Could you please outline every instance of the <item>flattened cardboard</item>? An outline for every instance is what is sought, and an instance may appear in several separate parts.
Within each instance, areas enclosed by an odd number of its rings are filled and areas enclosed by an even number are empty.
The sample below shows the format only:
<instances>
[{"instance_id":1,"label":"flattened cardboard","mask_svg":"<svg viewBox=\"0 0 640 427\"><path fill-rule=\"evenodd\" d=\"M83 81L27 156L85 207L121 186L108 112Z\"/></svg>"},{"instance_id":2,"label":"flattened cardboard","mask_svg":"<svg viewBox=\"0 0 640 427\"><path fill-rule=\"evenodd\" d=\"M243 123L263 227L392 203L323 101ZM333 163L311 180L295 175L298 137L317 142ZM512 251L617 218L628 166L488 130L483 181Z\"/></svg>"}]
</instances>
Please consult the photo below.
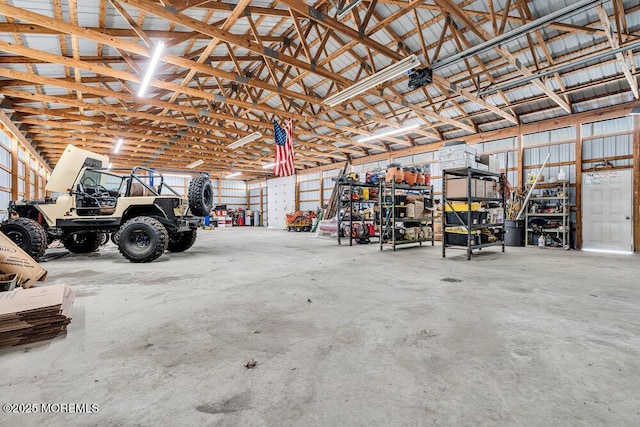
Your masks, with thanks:
<instances>
[{"instance_id":1,"label":"flattened cardboard","mask_svg":"<svg viewBox=\"0 0 640 427\"><path fill-rule=\"evenodd\" d=\"M38 281L44 281L48 272L45 270L25 252L3 233L0 233L0 272L5 273L16 273L22 275L22 280L21 287L28 288L34 285Z\"/></svg>"},{"instance_id":2,"label":"flattened cardboard","mask_svg":"<svg viewBox=\"0 0 640 427\"><path fill-rule=\"evenodd\" d=\"M71 322L71 314L74 295L72 289L64 285L54 285L23 289L19 288L13 291L0 293L0 348L30 343L53 338L66 331L66 326Z\"/></svg>"}]
</instances>

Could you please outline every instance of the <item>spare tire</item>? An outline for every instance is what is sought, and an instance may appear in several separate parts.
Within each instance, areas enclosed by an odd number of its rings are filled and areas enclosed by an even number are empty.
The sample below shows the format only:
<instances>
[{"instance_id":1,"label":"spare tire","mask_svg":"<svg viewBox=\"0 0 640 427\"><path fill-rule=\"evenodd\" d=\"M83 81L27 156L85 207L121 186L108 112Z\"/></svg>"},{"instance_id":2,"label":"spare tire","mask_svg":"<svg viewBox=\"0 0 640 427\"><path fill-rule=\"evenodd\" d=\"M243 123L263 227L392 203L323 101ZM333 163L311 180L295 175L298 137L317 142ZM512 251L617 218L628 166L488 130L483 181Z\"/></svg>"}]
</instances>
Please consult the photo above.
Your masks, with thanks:
<instances>
[{"instance_id":1,"label":"spare tire","mask_svg":"<svg viewBox=\"0 0 640 427\"><path fill-rule=\"evenodd\" d=\"M209 215L213 205L213 190L210 179L205 175L198 175L192 179L189 185L188 195L189 207L194 216L204 216Z\"/></svg>"}]
</instances>

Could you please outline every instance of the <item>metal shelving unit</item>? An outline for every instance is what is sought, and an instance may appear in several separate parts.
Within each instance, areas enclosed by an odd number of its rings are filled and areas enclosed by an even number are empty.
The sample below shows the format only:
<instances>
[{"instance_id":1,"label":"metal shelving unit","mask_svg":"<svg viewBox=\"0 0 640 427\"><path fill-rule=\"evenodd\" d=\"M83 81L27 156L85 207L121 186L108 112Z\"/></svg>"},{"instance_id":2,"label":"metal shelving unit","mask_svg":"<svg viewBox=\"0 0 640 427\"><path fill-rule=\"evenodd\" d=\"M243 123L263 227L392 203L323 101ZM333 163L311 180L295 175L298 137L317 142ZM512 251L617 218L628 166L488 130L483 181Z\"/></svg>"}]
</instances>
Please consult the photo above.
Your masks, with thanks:
<instances>
[{"instance_id":1,"label":"metal shelving unit","mask_svg":"<svg viewBox=\"0 0 640 427\"><path fill-rule=\"evenodd\" d=\"M338 244L342 245L342 239L346 239L348 236L341 236L342 232L342 223L349 222L349 231L353 230L353 223L360 223L363 227L367 224L377 224L375 213L373 208L378 202L378 200L353 200L352 196L354 189L371 188L377 188L377 184L369 184L358 182L342 182L338 184L338 197L337 201L338 205L337 210ZM364 206L370 207L372 212L372 219L353 220L353 213L360 209L355 209ZM354 236L350 231L348 238L349 242L349 247L353 245ZM349 198L344 197L344 189L348 190ZM344 216L347 211L349 212L349 218L345 220ZM369 235L368 239L378 237L377 235Z\"/></svg>"},{"instance_id":2,"label":"metal shelving unit","mask_svg":"<svg viewBox=\"0 0 640 427\"><path fill-rule=\"evenodd\" d=\"M434 246L434 240L433 225L434 221L433 210L433 186L411 186L403 184L398 184L393 181L389 183L381 181L380 186L379 197L381 209L380 242L380 251L386 246L390 246L395 251L397 247L412 244L416 244L422 247L422 242L431 242L431 246ZM395 214L401 209L407 209L408 205L401 205L396 203L398 192L409 192L420 196L424 196L425 202L425 208L430 207L431 215L426 217L400 217ZM431 224L431 236L426 235L422 238L416 237L415 239L401 240L396 239L396 226L398 222L415 227L426 228Z\"/></svg>"},{"instance_id":3,"label":"metal shelving unit","mask_svg":"<svg viewBox=\"0 0 640 427\"><path fill-rule=\"evenodd\" d=\"M567 180L550 183L537 183L534 192L540 190L544 191L550 189L555 189L562 190L562 195L535 197L531 197L528 203L525 217L526 233L525 246L537 246L537 239L542 234L555 234L555 236L561 243L560 249L569 247L569 234L571 230L570 223L570 212L568 188L569 188ZM530 220L534 218L539 218L547 220L556 218L558 223L562 222L560 227L546 227L534 228L530 227ZM543 206L543 210L549 207L555 202L556 207L560 207L560 212L531 212L532 206L536 205Z\"/></svg>"},{"instance_id":4,"label":"metal shelving unit","mask_svg":"<svg viewBox=\"0 0 640 427\"><path fill-rule=\"evenodd\" d=\"M442 256L446 258L446 252L447 248L457 248L466 249L467 255L467 259L470 260L473 250L496 246L502 246L502 252L505 252L504 233L504 223L495 223L473 224L472 219L472 203L476 202L501 204L503 215L503 219L506 218L506 205L503 192L502 197L476 197L472 196L476 191L471 189L475 179L480 179L488 181L500 182L501 178L501 174L470 168L462 168L460 169L448 169L442 171L442 176L443 188L442 192L443 212L443 231ZM467 197L447 197L447 181L451 179L466 179L466 191ZM460 224L448 224L446 217L446 207L451 206L453 201L463 202L467 204L467 210L462 215L466 215L466 222L460 213L454 210L453 212L456 216ZM466 245L447 243L447 227L462 228L466 230ZM492 242L482 242L480 230L489 228L496 234L500 236L498 241Z\"/></svg>"}]
</instances>

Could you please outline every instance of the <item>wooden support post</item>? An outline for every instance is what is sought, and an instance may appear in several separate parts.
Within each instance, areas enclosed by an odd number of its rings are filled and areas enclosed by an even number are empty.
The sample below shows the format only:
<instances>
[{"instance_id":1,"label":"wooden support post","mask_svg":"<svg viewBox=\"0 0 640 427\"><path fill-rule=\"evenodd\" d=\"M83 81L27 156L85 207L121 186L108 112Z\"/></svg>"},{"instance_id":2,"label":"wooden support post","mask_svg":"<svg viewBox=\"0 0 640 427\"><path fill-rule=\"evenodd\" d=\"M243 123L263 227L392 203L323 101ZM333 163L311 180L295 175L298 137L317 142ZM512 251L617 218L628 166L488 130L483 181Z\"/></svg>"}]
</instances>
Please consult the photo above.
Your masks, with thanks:
<instances>
[{"instance_id":1,"label":"wooden support post","mask_svg":"<svg viewBox=\"0 0 640 427\"><path fill-rule=\"evenodd\" d=\"M245 181L246 197L246 208L247 210L251 210L251 201L250 188L249 184Z\"/></svg>"},{"instance_id":2,"label":"wooden support post","mask_svg":"<svg viewBox=\"0 0 640 427\"><path fill-rule=\"evenodd\" d=\"M34 171L34 183L35 187L34 189L35 193L33 198L36 199L41 199L40 194L40 180L39 169L40 167L35 160L36 164L36 168Z\"/></svg>"},{"instance_id":3,"label":"wooden support post","mask_svg":"<svg viewBox=\"0 0 640 427\"><path fill-rule=\"evenodd\" d=\"M575 124L576 132L575 157L576 172L575 181L575 193L576 231L576 239L575 246L577 250L582 247L582 207L581 203L582 181L582 147L583 143L581 129L582 124Z\"/></svg>"},{"instance_id":4,"label":"wooden support post","mask_svg":"<svg viewBox=\"0 0 640 427\"><path fill-rule=\"evenodd\" d=\"M33 195L32 195L30 190L31 178L30 174L31 168L31 163L29 154L25 152L25 161L24 159L25 170L24 183L25 181L24 192L24 199L29 200L33 199Z\"/></svg>"},{"instance_id":5,"label":"wooden support post","mask_svg":"<svg viewBox=\"0 0 640 427\"><path fill-rule=\"evenodd\" d=\"M295 211L299 211L300 209L300 183L298 180L298 176L296 176L295 191Z\"/></svg>"},{"instance_id":6,"label":"wooden support post","mask_svg":"<svg viewBox=\"0 0 640 427\"><path fill-rule=\"evenodd\" d=\"M18 142L15 136L12 140L11 153L11 200L18 200L19 165L18 158Z\"/></svg>"},{"instance_id":7,"label":"wooden support post","mask_svg":"<svg viewBox=\"0 0 640 427\"><path fill-rule=\"evenodd\" d=\"M320 208L322 208L324 203L324 172L320 170L319 175L319 192L320 190L319 200Z\"/></svg>"},{"instance_id":8,"label":"wooden support post","mask_svg":"<svg viewBox=\"0 0 640 427\"><path fill-rule=\"evenodd\" d=\"M640 251L640 116L636 115L633 118L633 186L634 190L633 211L633 220L634 248L635 252Z\"/></svg>"},{"instance_id":9,"label":"wooden support post","mask_svg":"<svg viewBox=\"0 0 640 427\"><path fill-rule=\"evenodd\" d=\"M518 175L519 185L524 191L525 187L526 179L524 171L524 152L522 140L522 134L519 129L516 137L517 153L517 169Z\"/></svg>"},{"instance_id":10,"label":"wooden support post","mask_svg":"<svg viewBox=\"0 0 640 427\"><path fill-rule=\"evenodd\" d=\"M260 190L259 195L260 199L259 203L260 209L260 226L263 226L264 222L263 209L263 187L261 182L260 184Z\"/></svg>"},{"instance_id":11,"label":"wooden support post","mask_svg":"<svg viewBox=\"0 0 640 427\"><path fill-rule=\"evenodd\" d=\"M222 203L222 178L219 178L218 181L218 205L221 205Z\"/></svg>"}]
</instances>

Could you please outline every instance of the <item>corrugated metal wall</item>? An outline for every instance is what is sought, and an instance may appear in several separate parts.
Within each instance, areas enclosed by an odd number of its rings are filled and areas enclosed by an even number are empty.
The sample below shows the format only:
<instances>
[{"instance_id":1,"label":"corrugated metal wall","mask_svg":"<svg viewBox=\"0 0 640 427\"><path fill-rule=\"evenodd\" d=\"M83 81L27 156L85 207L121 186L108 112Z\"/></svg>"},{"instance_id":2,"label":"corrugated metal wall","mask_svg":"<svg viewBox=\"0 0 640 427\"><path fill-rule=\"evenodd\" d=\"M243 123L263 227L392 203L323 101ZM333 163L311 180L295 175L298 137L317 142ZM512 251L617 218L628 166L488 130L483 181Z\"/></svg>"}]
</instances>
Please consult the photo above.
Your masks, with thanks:
<instances>
[{"instance_id":1,"label":"corrugated metal wall","mask_svg":"<svg viewBox=\"0 0 640 427\"><path fill-rule=\"evenodd\" d=\"M610 164L614 166L631 166L633 162L631 157L633 153L633 122L632 117L624 117L624 118L584 124L581 129L583 141L582 153L583 165L583 169L604 166L603 159L614 157L628 157L610 160Z\"/></svg>"},{"instance_id":2,"label":"corrugated metal wall","mask_svg":"<svg viewBox=\"0 0 640 427\"><path fill-rule=\"evenodd\" d=\"M322 175L323 177L323 201L327 203L330 199L333 191L335 187L336 183L332 178L336 178L341 174L341 169L332 169L334 170L324 171Z\"/></svg>"},{"instance_id":3,"label":"corrugated metal wall","mask_svg":"<svg viewBox=\"0 0 640 427\"><path fill-rule=\"evenodd\" d=\"M560 171L564 172L570 184L570 204L576 207L576 159L576 144L582 143L582 169L590 169L602 163L603 159L608 160L611 167L628 167L632 166L633 144L633 121L631 117L623 117L618 119L589 123L581 125L579 142L577 128L573 126L522 135L522 166L525 179L528 172L537 173L546 156L550 154L548 165L543 170L546 182L557 178ZM341 169L334 169L319 173L303 174L298 177L299 193L299 204L301 209L314 209L318 206L320 197L320 179L323 184L323 200L328 202L335 186L333 179L340 174ZM518 159L518 137L510 137L481 143L474 145L479 153L489 153L498 157L501 169L509 168L508 179L512 186L521 186ZM437 151L401 157L391 160L406 165L429 165L435 194L440 195L442 190L441 173ZM385 169L389 161L384 160L352 166L351 170L362 175L368 171L378 169ZM575 208L571 215L572 228L577 223ZM576 242L575 231L572 237L572 243Z\"/></svg>"},{"instance_id":4,"label":"corrugated metal wall","mask_svg":"<svg viewBox=\"0 0 640 427\"><path fill-rule=\"evenodd\" d=\"M321 173L312 173L306 174L298 175L299 194L299 210L311 210L315 211L320 205L320 183Z\"/></svg>"},{"instance_id":5,"label":"corrugated metal wall","mask_svg":"<svg viewBox=\"0 0 640 427\"><path fill-rule=\"evenodd\" d=\"M500 169L505 169L508 163L509 172L508 172L507 176L509 183L513 186L519 186L519 178L517 169L518 165L517 138L512 137L474 145L474 146L478 151L478 153L491 154L495 156L500 160Z\"/></svg>"},{"instance_id":6,"label":"corrugated metal wall","mask_svg":"<svg viewBox=\"0 0 640 427\"><path fill-rule=\"evenodd\" d=\"M171 176L163 173L163 180L165 184L169 186L183 197L188 197L188 187L190 180L190 178L183 177L179 177ZM169 193L163 190L163 195L168 195ZM158 182L154 183L158 185Z\"/></svg>"},{"instance_id":7,"label":"corrugated metal wall","mask_svg":"<svg viewBox=\"0 0 640 427\"><path fill-rule=\"evenodd\" d=\"M549 182L557 178L559 173L563 170L569 182L569 204L574 207L576 203L576 151L577 135L575 126L523 135L522 140L523 148L523 165L525 180L528 173L533 173L537 174L545 159L549 155L548 166L543 169L544 182ZM576 211L570 213L570 221L572 229L570 237L570 244L574 247L576 240L575 228L576 224Z\"/></svg>"},{"instance_id":8,"label":"corrugated metal wall","mask_svg":"<svg viewBox=\"0 0 640 427\"><path fill-rule=\"evenodd\" d=\"M538 172L547 155L550 154L548 162L549 166L545 167L543 171L547 182L552 179L557 177L562 169L571 184L575 184L576 180L576 168L575 164L576 160L575 156L576 150L576 130L573 126L554 130L523 135L522 140L524 149L523 156L523 165L525 178L528 172L534 173ZM570 192L571 198L570 204L575 204L575 187L572 187ZM557 165L560 163L571 163L566 165Z\"/></svg>"},{"instance_id":9,"label":"corrugated metal wall","mask_svg":"<svg viewBox=\"0 0 640 427\"><path fill-rule=\"evenodd\" d=\"M245 181L235 180L228 180L222 179L220 182L220 205L226 205L227 208L236 209L240 207L246 210L247 208L247 190Z\"/></svg>"},{"instance_id":10,"label":"corrugated metal wall","mask_svg":"<svg viewBox=\"0 0 640 427\"><path fill-rule=\"evenodd\" d=\"M266 184L263 182L254 182L247 185L249 192L250 199L249 200L249 210L254 211L260 211L260 198L261 188Z\"/></svg>"}]
</instances>

